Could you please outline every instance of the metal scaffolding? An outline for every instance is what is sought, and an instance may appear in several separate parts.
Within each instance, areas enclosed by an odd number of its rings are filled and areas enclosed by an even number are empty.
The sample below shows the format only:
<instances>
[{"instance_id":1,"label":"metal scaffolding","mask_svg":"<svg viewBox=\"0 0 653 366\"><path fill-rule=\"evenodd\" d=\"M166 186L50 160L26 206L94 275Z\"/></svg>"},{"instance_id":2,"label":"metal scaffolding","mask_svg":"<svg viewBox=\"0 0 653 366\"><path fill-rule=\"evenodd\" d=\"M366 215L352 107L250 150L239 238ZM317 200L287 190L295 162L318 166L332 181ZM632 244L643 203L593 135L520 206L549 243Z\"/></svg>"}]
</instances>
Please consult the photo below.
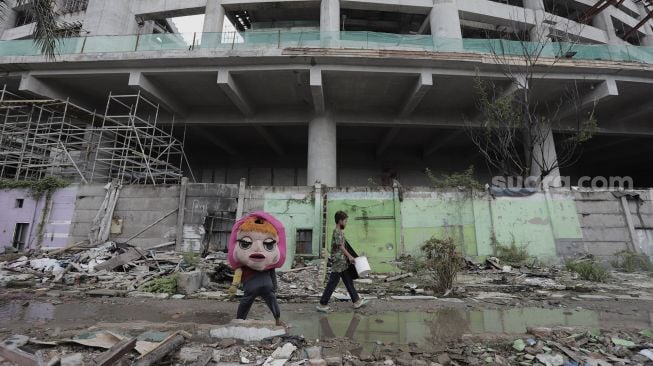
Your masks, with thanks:
<instances>
[{"instance_id":1,"label":"metal scaffolding","mask_svg":"<svg viewBox=\"0 0 653 366\"><path fill-rule=\"evenodd\" d=\"M39 180L46 176L56 176L69 180L104 183L116 179L122 184L175 184L180 182L185 167L193 176L184 151L185 129L182 141L174 137L174 119L168 130L164 130L157 122L160 107L139 95L110 95L108 99L105 114L98 114L80 107L68 101L25 99L6 90L6 86L1 90L0 101L0 178Z\"/></svg>"},{"instance_id":2,"label":"metal scaffolding","mask_svg":"<svg viewBox=\"0 0 653 366\"><path fill-rule=\"evenodd\" d=\"M0 101L0 177L11 179L27 179L38 180L48 175L85 181L84 173L88 149L85 141L90 132L87 126L92 126L96 115L67 101L40 99L25 99L7 91L6 86L1 90Z\"/></svg>"}]
</instances>

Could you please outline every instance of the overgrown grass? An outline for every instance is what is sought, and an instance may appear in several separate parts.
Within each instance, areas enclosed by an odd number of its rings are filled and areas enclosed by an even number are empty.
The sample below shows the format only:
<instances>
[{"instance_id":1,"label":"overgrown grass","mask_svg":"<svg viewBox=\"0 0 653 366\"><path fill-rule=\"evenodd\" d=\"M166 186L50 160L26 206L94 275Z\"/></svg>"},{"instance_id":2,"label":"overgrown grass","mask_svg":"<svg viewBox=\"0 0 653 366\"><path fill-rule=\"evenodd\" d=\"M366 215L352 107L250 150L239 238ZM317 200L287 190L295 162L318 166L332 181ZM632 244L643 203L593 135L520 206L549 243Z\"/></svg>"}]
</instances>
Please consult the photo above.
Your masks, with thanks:
<instances>
[{"instance_id":1,"label":"overgrown grass","mask_svg":"<svg viewBox=\"0 0 653 366\"><path fill-rule=\"evenodd\" d=\"M566 262L566 268L571 271L577 273L581 279L596 282L606 282L610 278L610 274L608 270L601 264L594 261L585 260L583 261L572 261L574 260Z\"/></svg>"},{"instance_id":2,"label":"overgrown grass","mask_svg":"<svg viewBox=\"0 0 653 366\"><path fill-rule=\"evenodd\" d=\"M421 249L424 255L423 265L431 274L434 281L434 290L445 293L451 290L458 273L463 267L464 259L458 251L454 239L449 237L444 239L431 238L422 245Z\"/></svg>"},{"instance_id":3,"label":"overgrown grass","mask_svg":"<svg viewBox=\"0 0 653 366\"><path fill-rule=\"evenodd\" d=\"M183 262L189 266L196 266L199 262L199 254L192 251L187 251L189 252L185 252L182 254Z\"/></svg>"},{"instance_id":4,"label":"overgrown grass","mask_svg":"<svg viewBox=\"0 0 653 366\"><path fill-rule=\"evenodd\" d=\"M429 169L425 169L425 173L433 186L439 189L447 189L456 188L470 190L483 190L484 188L482 184L474 178L474 167L472 166L462 172L457 172L449 175L445 174L438 176Z\"/></svg>"},{"instance_id":5,"label":"overgrown grass","mask_svg":"<svg viewBox=\"0 0 653 366\"><path fill-rule=\"evenodd\" d=\"M513 236L513 238L510 245L504 245L500 243L495 239L493 239L493 244L496 249L497 257L504 262L508 263L517 264L521 263L525 261L530 257L526 245L517 245Z\"/></svg>"},{"instance_id":6,"label":"overgrown grass","mask_svg":"<svg viewBox=\"0 0 653 366\"><path fill-rule=\"evenodd\" d=\"M629 273L641 271L644 272L653 272L653 264L648 256L641 254L635 253L631 251L623 251L618 253L617 254L617 259L611 263L614 267L622 270Z\"/></svg>"},{"instance_id":7,"label":"overgrown grass","mask_svg":"<svg viewBox=\"0 0 653 366\"><path fill-rule=\"evenodd\" d=\"M168 276L160 277L148 282L141 286L141 290L146 292L155 293L176 293L177 285L177 275L170 275Z\"/></svg>"}]
</instances>

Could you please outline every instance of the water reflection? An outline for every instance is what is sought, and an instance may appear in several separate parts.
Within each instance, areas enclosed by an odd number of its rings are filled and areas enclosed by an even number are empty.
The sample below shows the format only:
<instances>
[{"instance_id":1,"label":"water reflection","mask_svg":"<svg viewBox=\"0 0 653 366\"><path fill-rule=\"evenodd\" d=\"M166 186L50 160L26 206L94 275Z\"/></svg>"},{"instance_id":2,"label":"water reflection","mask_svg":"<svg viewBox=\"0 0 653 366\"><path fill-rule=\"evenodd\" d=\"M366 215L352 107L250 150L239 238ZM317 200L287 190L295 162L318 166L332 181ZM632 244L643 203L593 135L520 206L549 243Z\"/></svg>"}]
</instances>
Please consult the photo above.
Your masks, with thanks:
<instances>
[{"instance_id":1,"label":"water reflection","mask_svg":"<svg viewBox=\"0 0 653 366\"><path fill-rule=\"evenodd\" d=\"M644 312L628 314L602 313L586 310L522 308L520 309L488 310L444 309L436 310L430 313L420 312L388 312L376 315L365 316L353 313L332 313L327 315L286 313L289 321L292 325L291 332L312 339L326 339L340 337L345 337L364 344L376 342L406 344L412 343L421 344L436 344L447 340L456 339L465 334L524 334L528 327L541 327L566 326L593 329L619 327L627 327L643 329L653 327L653 315Z\"/></svg>"}]
</instances>

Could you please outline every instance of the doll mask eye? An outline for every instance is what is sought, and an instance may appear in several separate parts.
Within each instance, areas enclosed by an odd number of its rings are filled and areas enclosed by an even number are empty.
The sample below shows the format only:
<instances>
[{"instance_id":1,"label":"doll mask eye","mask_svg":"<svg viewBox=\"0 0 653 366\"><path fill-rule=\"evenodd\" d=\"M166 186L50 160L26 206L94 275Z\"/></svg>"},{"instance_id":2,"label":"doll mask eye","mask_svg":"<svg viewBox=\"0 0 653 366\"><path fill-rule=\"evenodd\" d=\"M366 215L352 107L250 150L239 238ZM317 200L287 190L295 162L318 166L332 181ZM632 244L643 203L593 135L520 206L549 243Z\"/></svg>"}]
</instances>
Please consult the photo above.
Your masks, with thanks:
<instances>
[{"instance_id":1,"label":"doll mask eye","mask_svg":"<svg viewBox=\"0 0 653 366\"><path fill-rule=\"evenodd\" d=\"M246 238L239 239L238 242L240 248L244 250L245 250L249 249L252 245L253 244L252 240L248 237L244 237Z\"/></svg>"},{"instance_id":2,"label":"doll mask eye","mask_svg":"<svg viewBox=\"0 0 653 366\"><path fill-rule=\"evenodd\" d=\"M275 249L277 242L276 240L272 239L265 239L263 243L264 246L267 251L272 251Z\"/></svg>"}]
</instances>

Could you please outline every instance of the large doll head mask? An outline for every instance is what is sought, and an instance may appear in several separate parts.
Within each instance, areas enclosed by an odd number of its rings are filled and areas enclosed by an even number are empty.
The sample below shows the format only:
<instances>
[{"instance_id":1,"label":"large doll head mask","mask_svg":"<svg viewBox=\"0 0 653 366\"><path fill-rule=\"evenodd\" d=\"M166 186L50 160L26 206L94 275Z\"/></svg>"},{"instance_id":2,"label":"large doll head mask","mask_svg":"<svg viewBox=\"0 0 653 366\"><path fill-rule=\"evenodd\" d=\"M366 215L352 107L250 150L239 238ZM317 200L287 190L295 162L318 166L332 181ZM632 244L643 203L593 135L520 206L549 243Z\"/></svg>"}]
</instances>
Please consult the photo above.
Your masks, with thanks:
<instances>
[{"instance_id":1,"label":"large doll head mask","mask_svg":"<svg viewBox=\"0 0 653 366\"><path fill-rule=\"evenodd\" d=\"M248 267L257 271L262 271L283 266L286 256L286 241L285 230L281 222L265 212L254 212L237 221L233 226L230 238L228 250L228 258L230 266L234 269L242 267Z\"/></svg>"}]
</instances>

